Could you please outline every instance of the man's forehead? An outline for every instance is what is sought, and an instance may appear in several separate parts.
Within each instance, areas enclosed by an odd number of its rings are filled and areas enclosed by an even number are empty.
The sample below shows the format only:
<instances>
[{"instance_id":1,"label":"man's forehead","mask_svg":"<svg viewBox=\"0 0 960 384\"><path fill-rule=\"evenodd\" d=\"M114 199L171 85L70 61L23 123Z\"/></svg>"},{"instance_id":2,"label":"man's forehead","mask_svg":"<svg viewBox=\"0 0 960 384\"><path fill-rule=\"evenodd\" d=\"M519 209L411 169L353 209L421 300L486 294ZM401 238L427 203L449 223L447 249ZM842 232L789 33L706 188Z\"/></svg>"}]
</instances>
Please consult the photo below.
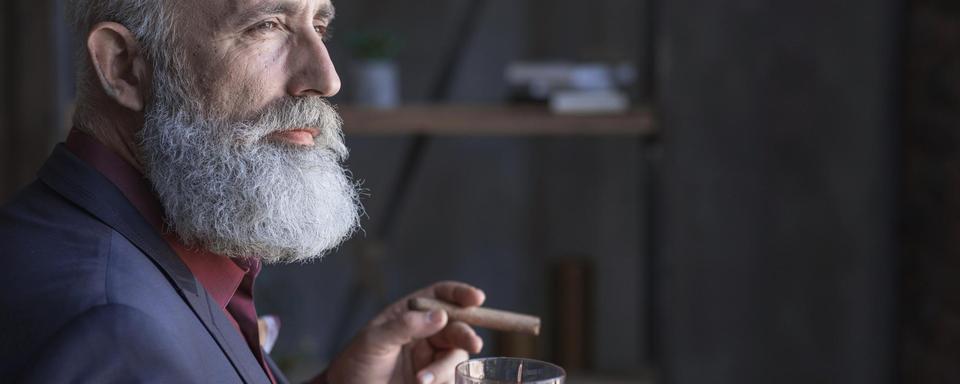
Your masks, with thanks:
<instances>
[{"instance_id":1,"label":"man's forehead","mask_svg":"<svg viewBox=\"0 0 960 384\"><path fill-rule=\"evenodd\" d=\"M333 19L335 11L331 0L212 0L194 0L189 2L188 8L207 8L205 9L211 11L219 18L225 17L230 18L259 13L289 11L295 11L304 12L312 9L315 10L315 17L326 19Z\"/></svg>"}]
</instances>

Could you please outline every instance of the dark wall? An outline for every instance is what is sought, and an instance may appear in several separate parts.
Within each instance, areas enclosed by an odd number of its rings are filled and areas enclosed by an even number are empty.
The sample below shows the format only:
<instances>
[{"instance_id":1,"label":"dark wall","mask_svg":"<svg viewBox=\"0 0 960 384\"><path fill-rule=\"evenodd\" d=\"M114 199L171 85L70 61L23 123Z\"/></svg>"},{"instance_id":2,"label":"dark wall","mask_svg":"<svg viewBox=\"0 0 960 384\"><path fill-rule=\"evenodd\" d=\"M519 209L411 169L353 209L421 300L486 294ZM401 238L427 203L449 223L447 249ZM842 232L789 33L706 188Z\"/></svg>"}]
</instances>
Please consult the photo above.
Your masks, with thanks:
<instances>
[{"instance_id":1,"label":"dark wall","mask_svg":"<svg viewBox=\"0 0 960 384\"><path fill-rule=\"evenodd\" d=\"M592 60L627 60L637 58L640 54L644 25L638 21L643 19L644 6L648 1L628 0L599 0L586 3L582 1L527 0L528 7L526 29L529 42L525 53L528 58L545 59Z\"/></svg>"},{"instance_id":2,"label":"dark wall","mask_svg":"<svg viewBox=\"0 0 960 384\"><path fill-rule=\"evenodd\" d=\"M464 58L455 75L455 83L450 96L454 102L502 102L507 95L504 73L507 63L519 60L584 60L635 61L642 56L644 6L648 0L594 0L586 7L582 1L564 0L485 0L478 16L480 21L476 30L466 42ZM331 50L344 78L343 99L348 100L351 93L349 40L357 31L387 31L403 40L403 48L396 58L401 70L402 93L405 102L422 102L428 100L447 53L453 45L455 31L464 22L471 0L423 0L414 2L393 0L352 0L335 2L338 10L336 30Z\"/></svg>"},{"instance_id":3,"label":"dark wall","mask_svg":"<svg viewBox=\"0 0 960 384\"><path fill-rule=\"evenodd\" d=\"M360 32L386 32L401 40L402 47L396 58L400 71L401 91L404 102L428 102L437 81L438 74L455 42L454 34L467 19L466 13L472 0L427 0L414 2L390 0L335 1L337 13L335 37L331 43L331 52L343 79L343 86L340 99L349 102L352 91L351 69L353 57L350 48L350 38ZM468 102L500 102L508 91L503 80L504 68L509 61L523 55L527 41L523 26L526 9L525 1L507 0L485 0L479 14L469 16L479 18L477 29L466 41L461 65L455 72L450 97L453 101Z\"/></svg>"},{"instance_id":4,"label":"dark wall","mask_svg":"<svg viewBox=\"0 0 960 384\"><path fill-rule=\"evenodd\" d=\"M11 161L10 154L7 152L9 147L9 135L11 122L10 94L7 90L11 87L10 83L12 75L12 68L6 53L0 61L0 149L2 149L2 153L0 153L0 201L3 201L8 189L6 181L10 172L9 168ZM13 2L6 2L0 5L1 14L0 19L2 27L0 27L0 52L10 52L13 33L11 27L7 22L8 15L12 13L15 5Z\"/></svg>"},{"instance_id":5,"label":"dark wall","mask_svg":"<svg viewBox=\"0 0 960 384\"><path fill-rule=\"evenodd\" d=\"M63 70L62 52L63 22L60 1L36 1L19 0L4 2L0 19L0 36L2 52L0 68L0 149L0 202L33 178L35 173L52 148L53 144L63 136L67 94L64 85L70 82L63 76L70 72Z\"/></svg>"},{"instance_id":6,"label":"dark wall","mask_svg":"<svg viewBox=\"0 0 960 384\"><path fill-rule=\"evenodd\" d=\"M660 69L661 110L666 144L665 225L662 295L665 369L668 383L890 383L895 375L895 284L897 245L895 229L896 138L898 125L897 82L898 0L859 0L840 2L794 2L674 0L661 2Z\"/></svg>"},{"instance_id":7,"label":"dark wall","mask_svg":"<svg viewBox=\"0 0 960 384\"><path fill-rule=\"evenodd\" d=\"M960 296L960 208L960 86L960 4L954 1L910 0L910 19L906 72L907 111L904 137L903 224L904 241L903 328L903 383L960 383Z\"/></svg>"}]
</instances>

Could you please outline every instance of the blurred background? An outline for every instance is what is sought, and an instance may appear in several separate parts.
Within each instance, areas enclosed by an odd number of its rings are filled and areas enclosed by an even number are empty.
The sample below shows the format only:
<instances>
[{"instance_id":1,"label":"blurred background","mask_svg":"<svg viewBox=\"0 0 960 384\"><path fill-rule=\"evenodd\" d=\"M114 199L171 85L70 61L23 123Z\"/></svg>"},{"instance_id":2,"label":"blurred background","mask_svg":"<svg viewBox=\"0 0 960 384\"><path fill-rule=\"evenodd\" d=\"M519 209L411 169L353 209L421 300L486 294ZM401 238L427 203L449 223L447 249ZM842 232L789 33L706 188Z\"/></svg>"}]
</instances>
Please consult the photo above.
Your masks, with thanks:
<instances>
[{"instance_id":1,"label":"blurred background","mask_svg":"<svg viewBox=\"0 0 960 384\"><path fill-rule=\"evenodd\" d=\"M295 381L314 375L379 308L413 290L441 279L463 280L485 289L489 306L542 315L545 332L538 338L484 332L486 355L529 356L564 365L579 383L959 383L960 362L960 3L948 0L759 1L655 0L340 0L331 51L345 85L338 98L351 151L349 166L366 190L364 232L317 264L268 267L257 286L259 313L279 315L283 325L273 356ZM67 132L73 96L73 54L60 0L10 0L0 4L0 200L29 182L52 148Z\"/></svg>"}]
</instances>

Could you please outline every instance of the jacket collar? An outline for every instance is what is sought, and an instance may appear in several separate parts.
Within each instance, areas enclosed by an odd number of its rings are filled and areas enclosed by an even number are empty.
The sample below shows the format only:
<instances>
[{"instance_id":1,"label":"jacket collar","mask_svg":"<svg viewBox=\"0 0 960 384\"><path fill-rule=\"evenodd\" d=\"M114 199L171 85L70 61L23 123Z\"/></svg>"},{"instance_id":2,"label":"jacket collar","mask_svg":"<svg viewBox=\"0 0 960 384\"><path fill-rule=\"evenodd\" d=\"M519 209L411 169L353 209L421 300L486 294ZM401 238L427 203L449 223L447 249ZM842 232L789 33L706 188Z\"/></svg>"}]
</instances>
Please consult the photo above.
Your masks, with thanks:
<instances>
[{"instance_id":1,"label":"jacket collar","mask_svg":"<svg viewBox=\"0 0 960 384\"><path fill-rule=\"evenodd\" d=\"M221 348L246 383L269 383L269 380L242 337L235 330L217 303L198 282L194 276L154 228L109 180L72 154L62 144L57 146L39 173L39 179L51 188L121 234L145 254L166 276Z\"/></svg>"}]
</instances>

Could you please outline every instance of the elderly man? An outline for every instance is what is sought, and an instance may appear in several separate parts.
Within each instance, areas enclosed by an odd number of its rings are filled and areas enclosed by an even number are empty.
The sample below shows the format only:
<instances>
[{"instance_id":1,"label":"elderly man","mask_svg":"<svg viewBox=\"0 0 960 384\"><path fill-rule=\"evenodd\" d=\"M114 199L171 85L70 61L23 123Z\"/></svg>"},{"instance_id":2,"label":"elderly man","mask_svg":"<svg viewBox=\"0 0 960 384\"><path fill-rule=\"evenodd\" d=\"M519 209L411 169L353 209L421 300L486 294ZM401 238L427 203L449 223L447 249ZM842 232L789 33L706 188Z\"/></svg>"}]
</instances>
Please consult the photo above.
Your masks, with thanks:
<instances>
[{"instance_id":1,"label":"elderly man","mask_svg":"<svg viewBox=\"0 0 960 384\"><path fill-rule=\"evenodd\" d=\"M329 0L68 0L78 39L78 98L74 127L65 143L57 147L33 183L0 211L2 346L0 365L4 381L43 382L277 383L286 381L260 346L252 286L262 263L298 263L315 259L339 244L357 228L359 207L354 184L340 165L347 154L336 112L325 99L337 93L341 84L324 43L335 10ZM483 341L465 323L449 322L445 312L409 312L402 299L373 319L315 381L334 383L411 383L452 382L454 365L480 350ZM437 298L464 306L480 306L485 294L463 283L443 282L410 295Z\"/></svg>"}]
</instances>

